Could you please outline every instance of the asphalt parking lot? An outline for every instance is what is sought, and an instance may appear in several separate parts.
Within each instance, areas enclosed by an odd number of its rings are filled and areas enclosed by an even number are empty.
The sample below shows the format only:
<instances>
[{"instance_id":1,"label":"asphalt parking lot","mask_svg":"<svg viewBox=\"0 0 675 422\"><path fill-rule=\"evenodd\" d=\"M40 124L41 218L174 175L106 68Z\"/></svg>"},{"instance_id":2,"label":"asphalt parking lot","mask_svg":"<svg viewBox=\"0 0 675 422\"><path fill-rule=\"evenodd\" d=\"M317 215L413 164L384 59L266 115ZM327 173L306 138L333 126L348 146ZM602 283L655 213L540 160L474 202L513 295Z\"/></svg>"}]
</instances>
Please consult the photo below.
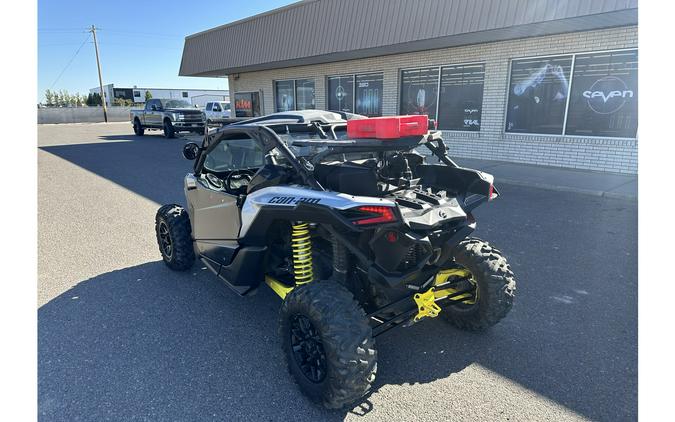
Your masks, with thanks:
<instances>
[{"instance_id":1,"label":"asphalt parking lot","mask_svg":"<svg viewBox=\"0 0 675 422\"><path fill-rule=\"evenodd\" d=\"M180 156L184 139L166 140L158 132L136 137L127 123L38 126L38 155L39 252L38 275L38 410L41 421L147 420L152 421L239 420L493 420L528 421L593 420L620 421L637 419L637 206L635 202L506 185L500 186L503 197L477 210L478 235L498 246L508 256L518 280L515 306L507 318L485 334L468 334L449 327L440 318L378 336L378 376L373 393L356 408L332 413L310 403L298 391L284 367L275 331L279 299L264 286L254 297L238 298L198 264L188 273L174 273L162 264L154 235L154 215L161 203L184 203L181 180L192 164Z\"/></svg>"}]
</instances>

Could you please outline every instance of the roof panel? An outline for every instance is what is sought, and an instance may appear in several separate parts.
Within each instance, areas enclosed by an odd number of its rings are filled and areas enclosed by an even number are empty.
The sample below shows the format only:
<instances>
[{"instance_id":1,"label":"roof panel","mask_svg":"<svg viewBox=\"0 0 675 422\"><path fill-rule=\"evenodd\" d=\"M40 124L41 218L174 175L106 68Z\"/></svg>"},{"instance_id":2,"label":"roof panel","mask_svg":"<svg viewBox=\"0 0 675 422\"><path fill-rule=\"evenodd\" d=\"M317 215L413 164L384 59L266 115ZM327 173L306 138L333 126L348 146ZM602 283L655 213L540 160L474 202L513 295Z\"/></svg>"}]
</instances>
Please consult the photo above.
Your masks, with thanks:
<instances>
[{"instance_id":1,"label":"roof panel","mask_svg":"<svg viewBox=\"0 0 675 422\"><path fill-rule=\"evenodd\" d=\"M556 0L311 0L305 0L281 8L186 37L179 76L221 76L231 73L283 67L295 64L322 63L350 58L369 57L397 52L412 51L513 38L516 33L528 36L637 24L637 0L599 0L595 2L572 0L561 2Z\"/></svg>"}]
</instances>

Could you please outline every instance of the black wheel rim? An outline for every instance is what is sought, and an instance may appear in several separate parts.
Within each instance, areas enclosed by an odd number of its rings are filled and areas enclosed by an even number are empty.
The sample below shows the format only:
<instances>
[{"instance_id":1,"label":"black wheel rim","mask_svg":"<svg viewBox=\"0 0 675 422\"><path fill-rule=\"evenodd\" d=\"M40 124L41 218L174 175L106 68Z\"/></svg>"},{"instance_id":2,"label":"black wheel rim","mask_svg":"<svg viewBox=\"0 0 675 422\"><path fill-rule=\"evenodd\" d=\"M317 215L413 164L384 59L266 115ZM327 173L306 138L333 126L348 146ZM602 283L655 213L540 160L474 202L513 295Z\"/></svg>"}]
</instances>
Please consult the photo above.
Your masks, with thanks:
<instances>
[{"instance_id":1,"label":"black wheel rim","mask_svg":"<svg viewBox=\"0 0 675 422\"><path fill-rule=\"evenodd\" d=\"M291 317L290 330L290 337L292 350L295 361L307 379L315 383L319 383L324 380L327 373L327 361L320 335L308 318L302 315L295 315Z\"/></svg>"},{"instance_id":2,"label":"black wheel rim","mask_svg":"<svg viewBox=\"0 0 675 422\"><path fill-rule=\"evenodd\" d=\"M160 245L165 256L169 259L172 257L172 251L173 251L171 238L167 224L163 221L160 221L158 229L160 241Z\"/></svg>"}]
</instances>

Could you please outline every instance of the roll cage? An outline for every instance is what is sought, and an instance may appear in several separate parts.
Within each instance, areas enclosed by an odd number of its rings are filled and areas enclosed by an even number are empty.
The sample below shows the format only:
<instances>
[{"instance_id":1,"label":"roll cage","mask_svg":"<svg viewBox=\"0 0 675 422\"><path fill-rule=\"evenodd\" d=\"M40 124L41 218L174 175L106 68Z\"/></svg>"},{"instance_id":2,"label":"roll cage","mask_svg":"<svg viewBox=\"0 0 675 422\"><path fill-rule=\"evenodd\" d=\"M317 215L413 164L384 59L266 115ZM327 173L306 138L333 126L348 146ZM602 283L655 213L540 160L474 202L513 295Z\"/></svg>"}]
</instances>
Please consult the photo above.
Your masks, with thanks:
<instances>
[{"instance_id":1,"label":"roll cage","mask_svg":"<svg viewBox=\"0 0 675 422\"><path fill-rule=\"evenodd\" d=\"M312 189L322 191L326 190L313 175L314 166L324 161L329 157L355 153L371 153L382 154L392 152L407 152L424 145L442 165L426 165L422 170L422 178L426 182L449 189L458 194L466 210L472 210L483 202L499 195L491 180L485 180L484 173L458 166L446 153L447 148L439 131L430 131L422 136L404 137L392 140L370 139L354 139L342 138L336 133L346 131L346 121L305 121L301 116L278 114L249 120L224 127L211 134L206 134L194 166L195 175L200 175L203 169L204 158L221 140L234 139L241 135L257 140L270 164L276 164L274 156L270 154L274 149L302 180L305 185ZM323 147L320 152L307 156L297 156L288 146L301 147ZM318 139L295 139L285 142L279 135L290 133L312 133L317 135Z\"/></svg>"}]
</instances>

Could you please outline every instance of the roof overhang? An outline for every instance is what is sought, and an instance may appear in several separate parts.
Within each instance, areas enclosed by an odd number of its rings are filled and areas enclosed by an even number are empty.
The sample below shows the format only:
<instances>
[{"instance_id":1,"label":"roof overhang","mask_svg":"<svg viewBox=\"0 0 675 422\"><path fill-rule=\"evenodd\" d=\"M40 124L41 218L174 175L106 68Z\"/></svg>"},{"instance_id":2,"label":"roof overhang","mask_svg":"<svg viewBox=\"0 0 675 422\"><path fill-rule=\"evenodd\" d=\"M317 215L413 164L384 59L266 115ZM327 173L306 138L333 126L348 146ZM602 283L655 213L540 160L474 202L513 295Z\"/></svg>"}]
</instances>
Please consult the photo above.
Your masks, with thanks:
<instances>
[{"instance_id":1,"label":"roof overhang","mask_svg":"<svg viewBox=\"0 0 675 422\"><path fill-rule=\"evenodd\" d=\"M245 28L256 24L255 17L239 22L233 27L226 25L186 38L179 76L221 77L232 74L324 63L443 48L573 32L595 30L623 26L636 25L638 20L637 7L600 13L577 16L483 30L467 32L401 42L389 43L363 48L350 49L340 45L334 45L319 54L303 55L303 50L296 49L285 54L277 53L258 54L255 50L256 46L262 40L251 40L250 45L229 46L227 35L232 38L232 30L243 31L264 38L269 35L255 33L254 28ZM244 59L227 54L232 48L242 51L251 48ZM322 50L322 45L312 46L310 39L305 50L312 51ZM261 16L267 19L278 20L283 17L268 13ZM298 7L294 4L283 9ZM288 39L292 42L298 40Z\"/></svg>"}]
</instances>

